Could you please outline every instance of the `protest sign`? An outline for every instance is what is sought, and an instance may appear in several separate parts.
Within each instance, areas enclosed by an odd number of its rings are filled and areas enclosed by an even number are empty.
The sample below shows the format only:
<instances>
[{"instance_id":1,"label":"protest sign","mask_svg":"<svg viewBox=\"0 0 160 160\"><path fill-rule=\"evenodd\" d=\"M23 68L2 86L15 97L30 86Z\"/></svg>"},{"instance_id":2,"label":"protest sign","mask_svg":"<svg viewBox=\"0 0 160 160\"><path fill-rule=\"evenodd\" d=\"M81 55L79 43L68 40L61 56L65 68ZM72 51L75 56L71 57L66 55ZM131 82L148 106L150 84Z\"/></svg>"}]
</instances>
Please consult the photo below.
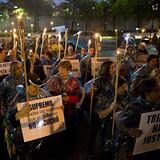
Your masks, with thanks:
<instances>
[{"instance_id":1,"label":"protest sign","mask_svg":"<svg viewBox=\"0 0 160 160\"><path fill-rule=\"evenodd\" d=\"M143 133L140 137L136 139L136 141L133 153L134 155L151 151L155 150L160 149L160 111L155 111L153 112L143 113L141 116L141 120L140 122L139 129L143 131Z\"/></svg>"},{"instance_id":2,"label":"protest sign","mask_svg":"<svg viewBox=\"0 0 160 160\"><path fill-rule=\"evenodd\" d=\"M80 71L80 64L78 59L70 59L72 60L68 60L71 62L72 66L72 72L74 77L80 77L81 76Z\"/></svg>"},{"instance_id":3,"label":"protest sign","mask_svg":"<svg viewBox=\"0 0 160 160\"><path fill-rule=\"evenodd\" d=\"M40 138L56 133L60 132L64 130L65 130L65 123L63 111L61 108L62 106L62 97L60 96L53 96L55 97L51 97L29 101L29 104L31 108L31 110L28 115L29 116L22 117L20 120L20 122L22 130L23 137L25 142L33 140ZM17 104L17 107L18 111L22 109L21 108L25 106L25 102Z\"/></svg>"},{"instance_id":4,"label":"protest sign","mask_svg":"<svg viewBox=\"0 0 160 160\"><path fill-rule=\"evenodd\" d=\"M7 62L3 63L0 63L0 76L9 74L10 68L12 62Z\"/></svg>"}]
</instances>

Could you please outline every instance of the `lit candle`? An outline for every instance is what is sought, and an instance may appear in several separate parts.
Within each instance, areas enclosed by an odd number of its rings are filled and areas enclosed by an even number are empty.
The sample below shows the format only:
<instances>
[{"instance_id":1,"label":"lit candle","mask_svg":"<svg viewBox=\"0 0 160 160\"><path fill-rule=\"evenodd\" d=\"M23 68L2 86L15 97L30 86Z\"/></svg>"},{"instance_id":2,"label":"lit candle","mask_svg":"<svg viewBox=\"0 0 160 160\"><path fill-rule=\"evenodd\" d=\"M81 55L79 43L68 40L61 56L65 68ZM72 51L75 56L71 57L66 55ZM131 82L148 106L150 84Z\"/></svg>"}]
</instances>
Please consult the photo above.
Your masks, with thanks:
<instances>
[{"instance_id":1,"label":"lit candle","mask_svg":"<svg viewBox=\"0 0 160 160\"><path fill-rule=\"evenodd\" d=\"M44 45L45 37L47 29L46 26L43 31L42 37L42 41L40 54L40 58L42 58L43 47Z\"/></svg>"},{"instance_id":2,"label":"lit candle","mask_svg":"<svg viewBox=\"0 0 160 160\"><path fill-rule=\"evenodd\" d=\"M89 39L88 42L88 53L90 53L90 51L91 39Z\"/></svg>"},{"instance_id":3,"label":"lit candle","mask_svg":"<svg viewBox=\"0 0 160 160\"><path fill-rule=\"evenodd\" d=\"M61 40L61 34L59 32L58 39L58 48L59 52L58 56L59 60L61 56L61 42L60 44Z\"/></svg>"},{"instance_id":4,"label":"lit candle","mask_svg":"<svg viewBox=\"0 0 160 160\"><path fill-rule=\"evenodd\" d=\"M121 60L122 56L121 53L122 55L121 50L117 49L116 56L116 72L115 87L115 92L114 99L113 103L115 104L117 100L117 98L118 84L119 72L121 65ZM112 137L114 133L115 118L115 111L116 107L115 109L114 107L113 112L112 127Z\"/></svg>"},{"instance_id":5,"label":"lit candle","mask_svg":"<svg viewBox=\"0 0 160 160\"><path fill-rule=\"evenodd\" d=\"M96 70L97 56L99 50L100 44L100 35L97 33L96 32L94 36L95 38L95 55L94 59L93 72L93 83L94 83L96 76ZM93 100L94 90L92 88L91 95L90 110L90 121L92 116L92 112Z\"/></svg>"},{"instance_id":6,"label":"lit candle","mask_svg":"<svg viewBox=\"0 0 160 160\"><path fill-rule=\"evenodd\" d=\"M75 49L75 53L76 53L79 41L81 32L79 32L77 38Z\"/></svg>"},{"instance_id":7,"label":"lit candle","mask_svg":"<svg viewBox=\"0 0 160 160\"><path fill-rule=\"evenodd\" d=\"M118 30L116 29L115 29L115 33L116 43L116 50L118 46L118 38L117 34Z\"/></svg>"},{"instance_id":8,"label":"lit candle","mask_svg":"<svg viewBox=\"0 0 160 160\"><path fill-rule=\"evenodd\" d=\"M66 29L65 32L64 36L65 40L65 45L64 54L64 58L65 60L67 49L68 37L68 29Z\"/></svg>"},{"instance_id":9,"label":"lit candle","mask_svg":"<svg viewBox=\"0 0 160 160\"><path fill-rule=\"evenodd\" d=\"M143 40L145 29L143 27L141 37L141 41L140 42Z\"/></svg>"}]
</instances>

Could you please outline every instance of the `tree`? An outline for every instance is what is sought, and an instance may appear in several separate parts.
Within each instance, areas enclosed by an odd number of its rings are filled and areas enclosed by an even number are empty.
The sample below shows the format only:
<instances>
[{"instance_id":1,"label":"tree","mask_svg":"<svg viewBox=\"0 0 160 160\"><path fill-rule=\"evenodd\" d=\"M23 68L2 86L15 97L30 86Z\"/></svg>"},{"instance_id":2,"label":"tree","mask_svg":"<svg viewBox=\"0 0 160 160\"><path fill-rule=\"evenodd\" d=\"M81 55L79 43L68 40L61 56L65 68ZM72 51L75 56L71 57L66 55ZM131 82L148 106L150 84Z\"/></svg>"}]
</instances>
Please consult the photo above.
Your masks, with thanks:
<instances>
[{"instance_id":1,"label":"tree","mask_svg":"<svg viewBox=\"0 0 160 160\"><path fill-rule=\"evenodd\" d=\"M8 12L8 8L6 4L7 3L1 2L0 3L0 21L4 21L8 19L9 17Z\"/></svg>"},{"instance_id":2,"label":"tree","mask_svg":"<svg viewBox=\"0 0 160 160\"><path fill-rule=\"evenodd\" d=\"M115 15L119 15L120 16L125 20L126 20L132 17L135 18L136 18L137 27L141 27L143 21L148 20L146 19L151 19L151 11L152 13L151 5L151 1L146 0L140 1L142 0L116 0L112 7L112 11Z\"/></svg>"},{"instance_id":3,"label":"tree","mask_svg":"<svg viewBox=\"0 0 160 160\"><path fill-rule=\"evenodd\" d=\"M39 17L42 16L52 16L53 10L52 4L51 6L49 2L50 1L38 0L22 0L24 1L20 0L8 0L15 5L18 5L16 6L21 7L25 9L28 13L30 15L34 17L34 24L35 30L39 30Z\"/></svg>"},{"instance_id":4,"label":"tree","mask_svg":"<svg viewBox=\"0 0 160 160\"><path fill-rule=\"evenodd\" d=\"M90 21L94 19L96 14L96 12L95 11L97 2L94 0L66 0L66 1L61 3L59 7L58 6L59 10L60 16L64 18L71 19L71 31L73 31L75 26L76 22L81 21L85 22L85 30L88 30L88 28Z\"/></svg>"}]
</instances>

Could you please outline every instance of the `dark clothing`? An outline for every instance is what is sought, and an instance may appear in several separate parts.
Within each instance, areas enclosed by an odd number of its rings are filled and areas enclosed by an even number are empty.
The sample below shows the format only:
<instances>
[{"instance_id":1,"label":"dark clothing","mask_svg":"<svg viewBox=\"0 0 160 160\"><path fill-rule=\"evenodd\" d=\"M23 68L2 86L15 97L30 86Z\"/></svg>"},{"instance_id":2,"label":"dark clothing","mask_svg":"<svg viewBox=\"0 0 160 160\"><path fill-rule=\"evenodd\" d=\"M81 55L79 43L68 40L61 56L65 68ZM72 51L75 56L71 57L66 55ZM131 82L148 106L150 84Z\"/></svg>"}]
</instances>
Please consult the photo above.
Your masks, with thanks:
<instances>
[{"instance_id":1,"label":"dark clothing","mask_svg":"<svg viewBox=\"0 0 160 160\"><path fill-rule=\"evenodd\" d=\"M150 112L154 110L157 110L157 108L144 100L142 97L138 97L135 102L132 103L129 108L128 108L121 113L119 120L117 125L121 126L121 130L118 131L122 141L123 136L124 137L129 137L133 143L129 142L126 138L126 141L124 138L123 144L126 143L131 146L128 148L134 148L136 138L132 137L128 134L130 128L139 128L140 118L141 120L141 114L143 113ZM157 155L158 157L158 151L151 151L153 152L149 152L133 156L134 160L149 160L151 159L158 160ZM133 150L132 151L133 153Z\"/></svg>"},{"instance_id":2,"label":"dark clothing","mask_svg":"<svg viewBox=\"0 0 160 160\"><path fill-rule=\"evenodd\" d=\"M65 146L65 150L68 155L71 155L73 151L75 143L76 133L76 119L77 121L76 112L76 103L79 102L79 101L81 97L81 86L78 80L75 78L71 76L69 76L66 82L66 83L63 81L59 75L53 75L47 82L47 87L52 96L61 95L65 95L69 96L69 100L68 102L64 102L64 114L66 127L66 131L64 133L64 137L62 137L63 141L63 143Z\"/></svg>"}]
</instances>

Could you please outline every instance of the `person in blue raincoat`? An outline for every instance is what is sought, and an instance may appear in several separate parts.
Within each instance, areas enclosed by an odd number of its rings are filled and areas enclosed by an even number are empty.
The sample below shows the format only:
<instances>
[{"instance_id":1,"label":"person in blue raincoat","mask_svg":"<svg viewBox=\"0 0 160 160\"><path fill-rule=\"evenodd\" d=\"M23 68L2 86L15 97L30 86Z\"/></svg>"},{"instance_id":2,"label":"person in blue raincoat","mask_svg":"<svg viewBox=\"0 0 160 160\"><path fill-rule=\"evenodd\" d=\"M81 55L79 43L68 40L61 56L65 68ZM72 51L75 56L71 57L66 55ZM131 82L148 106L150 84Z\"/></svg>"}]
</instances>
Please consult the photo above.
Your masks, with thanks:
<instances>
[{"instance_id":1,"label":"person in blue raincoat","mask_svg":"<svg viewBox=\"0 0 160 160\"><path fill-rule=\"evenodd\" d=\"M150 152L148 152L134 156L133 158L132 155L132 154L136 138L140 137L143 132L144 131L142 131L138 129L142 113L150 112L152 111L159 110L158 104L157 104L160 99L160 89L155 79L143 79L134 89L134 91L136 95L136 100L131 103L128 108L118 115L118 123L117 123L119 130L119 136L122 141L121 143L121 145L119 145L119 149L123 146L125 145L126 147L126 151L124 152L130 152L130 159L139 160L148 160L152 159L157 160L159 159L159 150ZM122 136L123 137L127 137L129 138L125 138L122 140ZM124 154L127 156L128 156L128 154ZM127 157L124 158L128 159Z\"/></svg>"},{"instance_id":2,"label":"person in blue raincoat","mask_svg":"<svg viewBox=\"0 0 160 160\"><path fill-rule=\"evenodd\" d=\"M130 89L131 93L134 88L138 83L139 82L144 79L149 78L149 76L154 69L159 68L159 60L157 56L155 55L149 55L147 59L147 63L145 64L134 73L131 80L130 87Z\"/></svg>"}]
</instances>

